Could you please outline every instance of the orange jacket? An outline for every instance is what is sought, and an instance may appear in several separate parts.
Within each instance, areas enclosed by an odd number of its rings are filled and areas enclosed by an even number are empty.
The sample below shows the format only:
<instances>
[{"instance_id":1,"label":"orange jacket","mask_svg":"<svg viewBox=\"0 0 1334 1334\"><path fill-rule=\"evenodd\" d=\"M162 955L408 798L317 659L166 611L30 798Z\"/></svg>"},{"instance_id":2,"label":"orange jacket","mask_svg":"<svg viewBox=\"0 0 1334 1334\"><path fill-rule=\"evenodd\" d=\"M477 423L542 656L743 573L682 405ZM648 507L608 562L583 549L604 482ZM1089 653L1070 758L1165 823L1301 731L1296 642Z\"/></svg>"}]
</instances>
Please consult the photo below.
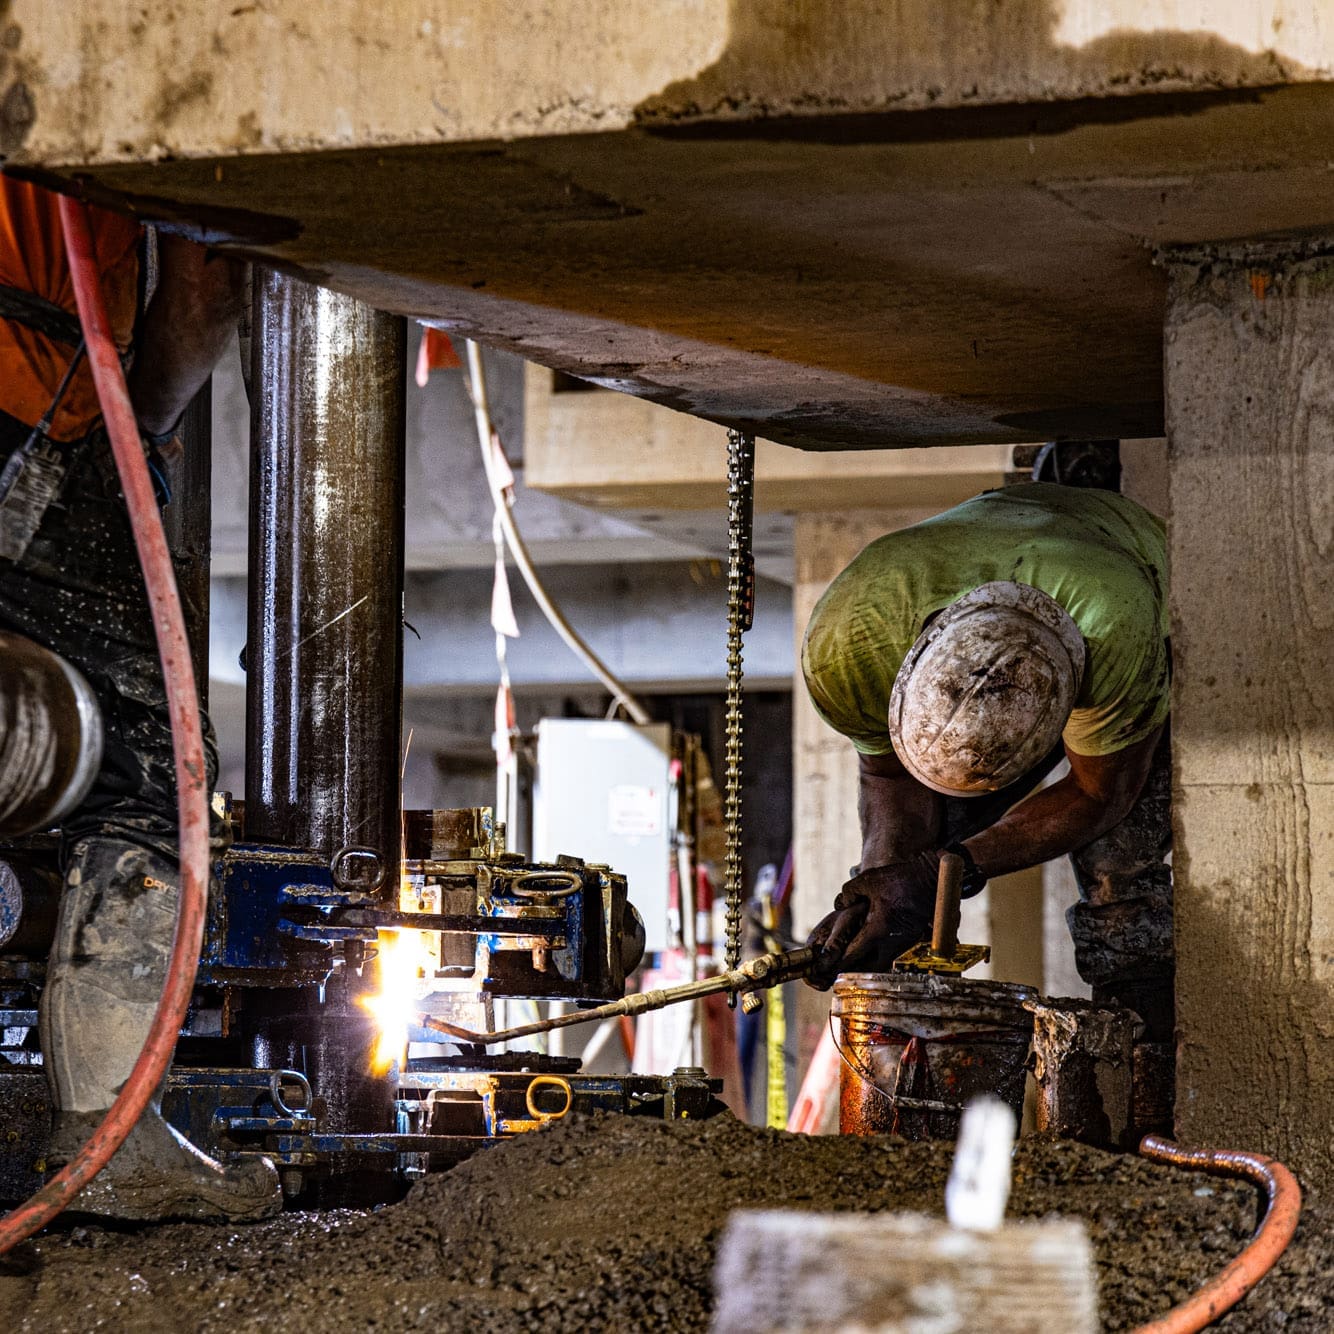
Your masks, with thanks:
<instances>
[{"instance_id":1,"label":"orange jacket","mask_svg":"<svg viewBox=\"0 0 1334 1334\"><path fill-rule=\"evenodd\" d=\"M37 294L73 314L76 310L55 195L39 187L0 175L0 283ZM30 426L38 422L50 404L73 352L14 320L0 317L0 410ZM122 353L129 347L135 317L138 290L140 225L132 219L101 210L92 210L92 231L112 328ZM86 357L66 391L50 431L51 439L67 441L84 436L101 415Z\"/></svg>"}]
</instances>

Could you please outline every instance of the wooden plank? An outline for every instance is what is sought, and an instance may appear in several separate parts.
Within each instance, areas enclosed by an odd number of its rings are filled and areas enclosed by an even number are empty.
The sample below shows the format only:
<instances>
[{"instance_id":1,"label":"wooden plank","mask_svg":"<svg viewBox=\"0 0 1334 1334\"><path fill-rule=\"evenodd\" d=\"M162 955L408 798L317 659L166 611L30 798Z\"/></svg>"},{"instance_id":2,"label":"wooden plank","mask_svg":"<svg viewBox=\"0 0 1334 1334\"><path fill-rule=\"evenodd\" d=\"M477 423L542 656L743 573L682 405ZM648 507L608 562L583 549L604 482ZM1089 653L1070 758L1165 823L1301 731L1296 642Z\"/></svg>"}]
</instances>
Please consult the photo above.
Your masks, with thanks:
<instances>
[{"instance_id":1,"label":"wooden plank","mask_svg":"<svg viewBox=\"0 0 1334 1334\"><path fill-rule=\"evenodd\" d=\"M767 1331L859 1330L881 1334L921 1334L942 1330L984 1330L991 1334L1092 1334L1097 1327L1093 1253L1083 1224L1075 1221L1009 1222L993 1233L964 1232L939 1219L913 1214L814 1214L791 1211L742 1211L732 1215L722 1239L715 1272L714 1334L763 1334Z\"/></svg>"}]
</instances>

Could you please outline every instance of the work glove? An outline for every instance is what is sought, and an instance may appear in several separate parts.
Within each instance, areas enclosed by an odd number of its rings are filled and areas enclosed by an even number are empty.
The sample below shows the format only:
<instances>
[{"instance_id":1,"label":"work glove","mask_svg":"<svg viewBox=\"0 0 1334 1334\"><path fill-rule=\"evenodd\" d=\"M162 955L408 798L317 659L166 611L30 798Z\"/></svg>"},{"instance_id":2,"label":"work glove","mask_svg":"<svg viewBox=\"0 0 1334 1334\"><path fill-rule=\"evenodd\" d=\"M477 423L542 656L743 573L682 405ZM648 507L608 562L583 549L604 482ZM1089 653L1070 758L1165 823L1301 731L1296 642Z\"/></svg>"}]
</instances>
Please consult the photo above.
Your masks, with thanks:
<instances>
[{"instance_id":1,"label":"work glove","mask_svg":"<svg viewBox=\"0 0 1334 1334\"><path fill-rule=\"evenodd\" d=\"M896 863L863 871L846 882L836 898L833 911L818 924L806 942L817 952L806 981L817 990L827 990L841 971L889 972L895 959L914 944L930 935L941 852L933 850Z\"/></svg>"}]
</instances>

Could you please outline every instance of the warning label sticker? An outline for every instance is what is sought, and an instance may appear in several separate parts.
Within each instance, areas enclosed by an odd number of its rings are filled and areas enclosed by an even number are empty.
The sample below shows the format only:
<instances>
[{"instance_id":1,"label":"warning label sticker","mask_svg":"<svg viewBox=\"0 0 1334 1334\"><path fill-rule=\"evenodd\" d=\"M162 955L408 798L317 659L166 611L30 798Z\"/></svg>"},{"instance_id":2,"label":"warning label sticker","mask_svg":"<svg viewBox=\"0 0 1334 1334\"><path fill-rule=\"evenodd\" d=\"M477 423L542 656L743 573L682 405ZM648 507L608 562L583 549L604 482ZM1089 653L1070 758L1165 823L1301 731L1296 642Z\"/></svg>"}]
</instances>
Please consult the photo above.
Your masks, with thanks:
<instances>
[{"instance_id":1,"label":"warning label sticker","mask_svg":"<svg viewBox=\"0 0 1334 1334\"><path fill-rule=\"evenodd\" d=\"M661 795L654 787L640 785L621 785L609 789L608 829L611 834L626 837L645 837L659 835L662 825Z\"/></svg>"}]
</instances>

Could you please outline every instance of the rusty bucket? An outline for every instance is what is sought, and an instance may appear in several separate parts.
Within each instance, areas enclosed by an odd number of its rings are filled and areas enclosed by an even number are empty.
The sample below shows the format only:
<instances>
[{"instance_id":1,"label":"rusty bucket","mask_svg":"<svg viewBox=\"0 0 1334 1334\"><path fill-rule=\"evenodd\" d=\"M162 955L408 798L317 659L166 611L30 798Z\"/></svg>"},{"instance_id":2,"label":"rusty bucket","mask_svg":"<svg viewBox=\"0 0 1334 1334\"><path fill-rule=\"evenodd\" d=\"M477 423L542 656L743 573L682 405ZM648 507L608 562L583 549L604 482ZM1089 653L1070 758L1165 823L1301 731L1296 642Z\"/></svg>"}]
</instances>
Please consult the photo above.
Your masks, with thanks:
<instances>
[{"instance_id":1,"label":"rusty bucket","mask_svg":"<svg viewBox=\"0 0 1334 1334\"><path fill-rule=\"evenodd\" d=\"M835 1023L842 1064L840 1075L840 1132L861 1135L896 1133L910 1140L956 1137L961 1110L973 1096L986 1092L1002 1098L1020 1116L1024 1099L1026 1067L1033 1031L1033 1016L1023 1006L1037 995L1032 987L928 974L866 974L843 974L836 983L830 1023Z\"/></svg>"}]
</instances>

